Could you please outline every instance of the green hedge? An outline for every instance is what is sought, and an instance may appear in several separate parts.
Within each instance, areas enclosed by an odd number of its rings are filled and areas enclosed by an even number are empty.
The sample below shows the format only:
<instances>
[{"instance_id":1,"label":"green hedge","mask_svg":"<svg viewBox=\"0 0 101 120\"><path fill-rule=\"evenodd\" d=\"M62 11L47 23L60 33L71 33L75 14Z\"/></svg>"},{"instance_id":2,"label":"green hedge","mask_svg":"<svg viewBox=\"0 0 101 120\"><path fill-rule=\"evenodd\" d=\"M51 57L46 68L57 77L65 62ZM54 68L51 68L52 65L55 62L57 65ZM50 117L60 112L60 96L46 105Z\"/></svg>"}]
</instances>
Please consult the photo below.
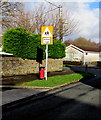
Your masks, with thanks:
<instances>
[{"instance_id":1,"label":"green hedge","mask_svg":"<svg viewBox=\"0 0 101 120\"><path fill-rule=\"evenodd\" d=\"M28 31L22 28L13 28L8 30L4 33L3 38L3 51L10 53L14 53L12 54L16 57L18 57L30 59L36 59L38 55L37 49L42 49L43 53L42 55L44 60L45 58L45 45L41 45L41 36L42 35L36 34L31 35ZM65 57L65 47L66 47L64 43L62 43L59 41L54 41L54 44L53 45L49 45L49 57L52 58L56 59Z\"/></svg>"},{"instance_id":2,"label":"green hedge","mask_svg":"<svg viewBox=\"0 0 101 120\"><path fill-rule=\"evenodd\" d=\"M57 40L53 42L55 43L53 45L49 45L49 57L51 58L55 58L53 59L58 58L56 59L61 58L65 57L65 51L66 45L64 43L60 43L62 42Z\"/></svg>"},{"instance_id":3,"label":"green hedge","mask_svg":"<svg viewBox=\"0 0 101 120\"><path fill-rule=\"evenodd\" d=\"M28 53L28 46L29 48L28 44L30 39L29 40L30 33L24 29L22 28L13 28L11 29L6 31L3 36L3 51L10 53L13 53L13 55L19 57L26 58L26 57Z\"/></svg>"},{"instance_id":4,"label":"green hedge","mask_svg":"<svg viewBox=\"0 0 101 120\"><path fill-rule=\"evenodd\" d=\"M41 45L41 35L39 34L34 34L30 36L30 41L28 45L29 45L30 51L30 56L32 54L31 51L33 51L33 55L29 58L33 58L36 59L37 57L38 52L37 51L38 48L43 50L43 51L45 51L45 45ZM45 57L45 52L44 52L43 53L43 60ZM40 54L40 56L41 56L41 55ZM27 58L28 58L28 57L27 56Z\"/></svg>"}]
</instances>

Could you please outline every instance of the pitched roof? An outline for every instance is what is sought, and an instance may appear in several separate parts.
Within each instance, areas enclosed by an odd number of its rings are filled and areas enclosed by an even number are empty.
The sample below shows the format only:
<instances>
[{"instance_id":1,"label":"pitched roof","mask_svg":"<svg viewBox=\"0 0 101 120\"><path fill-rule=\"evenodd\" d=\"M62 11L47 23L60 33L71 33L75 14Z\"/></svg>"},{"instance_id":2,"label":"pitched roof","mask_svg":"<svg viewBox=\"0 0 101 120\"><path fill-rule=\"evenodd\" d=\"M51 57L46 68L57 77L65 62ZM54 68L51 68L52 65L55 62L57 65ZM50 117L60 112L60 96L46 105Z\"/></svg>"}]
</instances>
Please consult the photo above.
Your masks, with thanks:
<instances>
[{"instance_id":1,"label":"pitched roof","mask_svg":"<svg viewBox=\"0 0 101 120\"><path fill-rule=\"evenodd\" d=\"M82 46L83 47L76 46L72 44L71 44L65 48L71 47L75 47L73 48L77 49L82 52L96 52L94 53L99 52L101 51L99 47L97 48L92 48L92 45L90 49L90 46L89 48Z\"/></svg>"},{"instance_id":2,"label":"pitched roof","mask_svg":"<svg viewBox=\"0 0 101 120\"><path fill-rule=\"evenodd\" d=\"M72 47L84 53L85 51L78 47L74 45L70 44L70 45L65 48L67 49L69 48Z\"/></svg>"}]
</instances>

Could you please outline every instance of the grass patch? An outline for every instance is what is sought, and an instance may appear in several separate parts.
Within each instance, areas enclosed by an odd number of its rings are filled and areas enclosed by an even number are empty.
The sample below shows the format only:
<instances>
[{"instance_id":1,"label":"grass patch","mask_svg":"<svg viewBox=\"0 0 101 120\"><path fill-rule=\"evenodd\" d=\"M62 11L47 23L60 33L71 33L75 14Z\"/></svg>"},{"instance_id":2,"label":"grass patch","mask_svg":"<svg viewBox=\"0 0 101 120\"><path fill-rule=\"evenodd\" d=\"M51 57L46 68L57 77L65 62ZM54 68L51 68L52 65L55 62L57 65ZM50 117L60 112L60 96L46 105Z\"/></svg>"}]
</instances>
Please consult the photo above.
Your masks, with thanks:
<instances>
[{"instance_id":1,"label":"grass patch","mask_svg":"<svg viewBox=\"0 0 101 120\"><path fill-rule=\"evenodd\" d=\"M30 82L26 82L20 85L23 86L30 86L45 87L52 87L60 85L67 83L75 82L83 78L85 77L83 76L88 76L84 74L86 73L81 74L79 73L74 73L72 74L65 75L61 75L49 77L48 76L48 80L35 80Z\"/></svg>"}]
</instances>

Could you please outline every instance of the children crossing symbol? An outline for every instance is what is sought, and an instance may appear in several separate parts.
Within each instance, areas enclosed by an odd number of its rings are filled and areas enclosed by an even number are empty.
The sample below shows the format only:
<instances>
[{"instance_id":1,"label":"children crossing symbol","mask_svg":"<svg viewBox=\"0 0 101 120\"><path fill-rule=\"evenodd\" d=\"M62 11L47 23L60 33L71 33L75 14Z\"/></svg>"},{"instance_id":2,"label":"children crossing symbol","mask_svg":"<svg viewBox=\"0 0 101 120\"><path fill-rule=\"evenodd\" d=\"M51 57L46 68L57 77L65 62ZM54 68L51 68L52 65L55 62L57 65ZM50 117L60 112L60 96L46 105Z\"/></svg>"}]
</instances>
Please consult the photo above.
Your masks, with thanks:
<instances>
[{"instance_id":1,"label":"children crossing symbol","mask_svg":"<svg viewBox=\"0 0 101 120\"><path fill-rule=\"evenodd\" d=\"M47 26L42 32L42 37L52 37L52 33L51 33L49 28ZM49 27L50 27L50 26L49 25Z\"/></svg>"},{"instance_id":2,"label":"children crossing symbol","mask_svg":"<svg viewBox=\"0 0 101 120\"><path fill-rule=\"evenodd\" d=\"M48 31L44 33L46 34L44 35L49 35L49 31Z\"/></svg>"}]
</instances>

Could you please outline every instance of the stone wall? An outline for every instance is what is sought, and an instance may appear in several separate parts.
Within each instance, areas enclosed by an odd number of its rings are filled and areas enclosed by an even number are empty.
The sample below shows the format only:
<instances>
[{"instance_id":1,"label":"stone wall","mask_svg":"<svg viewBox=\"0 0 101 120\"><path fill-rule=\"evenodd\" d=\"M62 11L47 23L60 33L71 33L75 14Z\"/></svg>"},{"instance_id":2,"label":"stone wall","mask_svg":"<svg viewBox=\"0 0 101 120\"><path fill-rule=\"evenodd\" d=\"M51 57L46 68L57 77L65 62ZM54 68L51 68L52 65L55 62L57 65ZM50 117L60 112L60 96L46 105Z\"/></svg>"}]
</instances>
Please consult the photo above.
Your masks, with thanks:
<instances>
[{"instance_id":1,"label":"stone wall","mask_svg":"<svg viewBox=\"0 0 101 120\"><path fill-rule=\"evenodd\" d=\"M39 63L35 61L37 60L31 60L25 59L25 60L20 58L12 57L4 57L0 58L0 63L2 63L2 70L0 74L3 76L7 76L20 75L24 75L28 74L37 73L39 72ZM63 60L61 59L48 59L48 72L55 71L61 71L63 68ZM42 63L41 67L42 65L44 68L45 64L45 61L44 59Z\"/></svg>"}]
</instances>

